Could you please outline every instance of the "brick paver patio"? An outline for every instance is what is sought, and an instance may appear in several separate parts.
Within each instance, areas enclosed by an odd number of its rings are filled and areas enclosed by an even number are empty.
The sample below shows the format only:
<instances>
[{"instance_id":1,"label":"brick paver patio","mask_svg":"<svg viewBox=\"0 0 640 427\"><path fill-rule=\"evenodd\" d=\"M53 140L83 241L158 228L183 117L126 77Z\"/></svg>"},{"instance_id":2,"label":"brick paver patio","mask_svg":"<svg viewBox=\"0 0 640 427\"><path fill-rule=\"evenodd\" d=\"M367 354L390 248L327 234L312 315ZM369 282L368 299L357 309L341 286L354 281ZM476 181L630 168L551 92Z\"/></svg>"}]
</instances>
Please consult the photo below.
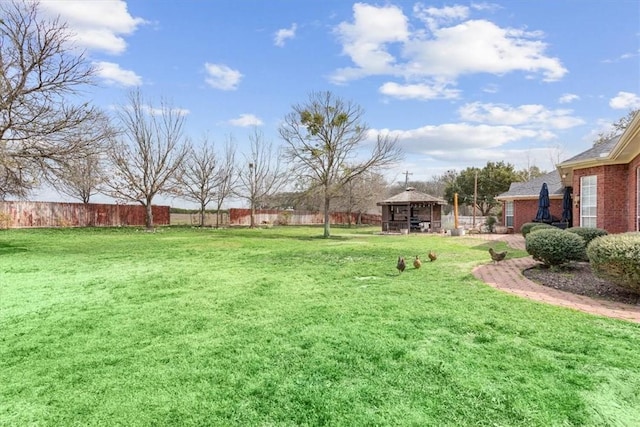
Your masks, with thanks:
<instances>
[{"instance_id":1,"label":"brick paver patio","mask_svg":"<svg viewBox=\"0 0 640 427\"><path fill-rule=\"evenodd\" d=\"M530 256L525 258L509 259L496 264L490 263L476 267L473 271L474 276L491 286L506 292L539 301L582 311L598 315L627 320L640 323L640 306L595 299L558 290L538 284L528 279L521 272L537 263ZM524 238L519 234L498 235L494 234L469 235L469 237L490 240L503 240L512 248L525 250Z\"/></svg>"}]
</instances>

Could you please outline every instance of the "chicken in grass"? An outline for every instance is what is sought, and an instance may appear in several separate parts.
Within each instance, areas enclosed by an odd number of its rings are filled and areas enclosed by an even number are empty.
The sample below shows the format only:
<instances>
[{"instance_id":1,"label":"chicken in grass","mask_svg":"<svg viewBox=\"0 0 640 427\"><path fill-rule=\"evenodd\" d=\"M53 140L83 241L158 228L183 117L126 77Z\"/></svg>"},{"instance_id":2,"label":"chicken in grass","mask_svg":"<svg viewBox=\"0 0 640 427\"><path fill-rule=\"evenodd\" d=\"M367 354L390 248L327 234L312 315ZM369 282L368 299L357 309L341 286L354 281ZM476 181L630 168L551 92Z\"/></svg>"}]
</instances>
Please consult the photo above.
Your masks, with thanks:
<instances>
[{"instance_id":1,"label":"chicken in grass","mask_svg":"<svg viewBox=\"0 0 640 427\"><path fill-rule=\"evenodd\" d=\"M500 261L504 260L507 254L507 251L501 252L496 252L493 248L489 248L489 250L492 260L494 264L499 262Z\"/></svg>"},{"instance_id":2,"label":"chicken in grass","mask_svg":"<svg viewBox=\"0 0 640 427\"><path fill-rule=\"evenodd\" d=\"M397 268L401 274L405 269L406 267L406 265L404 257L399 257L397 263Z\"/></svg>"},{"instance_id":3,"label":"chicken in grass","mask_svg":"<svg viewBox=\"0 0 640 427\"><path fill-rule=\"evenodd\" d=\"M430 251L428 255L429 258L431 262L435 261L437 258L437 256L435 252L431 251Z\"/></svg>"},{"instance_id":4,"label":"chicken in grass","mask_svg":"<svg viewBox=\"0 0 640 427\"><path fill-rule=\"evenodd\" d=\"M413 260L413 265L415 269L419 269L420 268L422 264L421 260L420 260L418 255L416 255L414 262Z\"/></svg>"}]
</instances>

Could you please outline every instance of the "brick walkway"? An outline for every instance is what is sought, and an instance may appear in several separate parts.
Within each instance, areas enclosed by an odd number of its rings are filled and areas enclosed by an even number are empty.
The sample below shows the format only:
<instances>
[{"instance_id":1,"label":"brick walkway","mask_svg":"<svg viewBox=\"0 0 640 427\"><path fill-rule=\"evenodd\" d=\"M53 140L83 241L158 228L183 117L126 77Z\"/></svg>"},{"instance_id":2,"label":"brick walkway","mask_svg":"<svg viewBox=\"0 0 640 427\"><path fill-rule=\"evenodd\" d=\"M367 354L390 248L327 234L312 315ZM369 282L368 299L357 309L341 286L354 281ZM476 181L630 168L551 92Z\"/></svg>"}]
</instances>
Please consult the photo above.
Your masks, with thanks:
<instances>
[{"instance_id":1,"label":"brick walkway","mask_svg":"<svg viewBox=\"0 0 640 427\"><path fill-rule=\"evenodd\" d=\"M490 263L476 267L473 271L474 276L493 287L516 295L551 304L582 311L593 314L626 320L640 323L640 306L595 299L558 290L537 284L523 276L522 271L537 263L530 257L509 259L496 264ZM525 249L524 239L520 234L499 235L469 235L469 237L488 240L502 240L514 249Z\"/></svg>"}]
</instances>

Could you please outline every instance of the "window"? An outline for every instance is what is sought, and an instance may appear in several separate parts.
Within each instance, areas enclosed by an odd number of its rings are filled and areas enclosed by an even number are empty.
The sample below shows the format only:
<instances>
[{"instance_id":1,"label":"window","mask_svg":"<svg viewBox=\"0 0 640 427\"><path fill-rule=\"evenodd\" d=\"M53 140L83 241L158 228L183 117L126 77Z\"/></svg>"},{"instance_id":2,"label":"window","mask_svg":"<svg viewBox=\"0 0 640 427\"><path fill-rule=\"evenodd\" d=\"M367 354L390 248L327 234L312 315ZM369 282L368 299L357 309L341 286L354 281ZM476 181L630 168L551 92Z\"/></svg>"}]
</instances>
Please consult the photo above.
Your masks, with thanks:
<instances>
[{"instance_id":1,"label":"window","mask_svg":"<svg viewBox=\"0 0 640 427\"><path fill-rule=\"evenodd\" d=\"M514 202L512 201L506 201L505 206L505 226L509 227L513 227L514 219Z\"/></svg>"},{"instance_id":2,"label":"window","mask_svg":"<svg viewBox=\"0 0 640 427\"><path fill-rule=\"evenodd\" d=\"M580 204L580 227L597 227L597 176L593 175L591 176L587 176L581 177Z\"/></svg>"}]
</instances>

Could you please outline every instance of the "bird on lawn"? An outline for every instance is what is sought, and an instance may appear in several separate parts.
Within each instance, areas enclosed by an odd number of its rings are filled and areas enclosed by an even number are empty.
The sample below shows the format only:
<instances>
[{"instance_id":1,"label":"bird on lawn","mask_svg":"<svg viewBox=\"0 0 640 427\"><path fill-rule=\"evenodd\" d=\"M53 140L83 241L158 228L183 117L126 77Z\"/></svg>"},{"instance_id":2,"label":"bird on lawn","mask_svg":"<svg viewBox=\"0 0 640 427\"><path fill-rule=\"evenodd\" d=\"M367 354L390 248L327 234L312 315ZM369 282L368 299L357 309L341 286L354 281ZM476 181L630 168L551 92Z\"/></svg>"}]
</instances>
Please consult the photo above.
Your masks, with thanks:
<instances>
[{"instance_id":1,"label":"bird on lawn","mask_svg":"<svg viewBox=\"0 0 640 427\"><path fill-rule=\"evenodd\" d=\"M421 266L422 265L421 260L420 260L418 255L416 255L415 260L414 259L413 264L414 268L419 269Z\"/></svg>"},{"instance_id":2,"label":"bird on lawn","mask_svg":"<svg viewBox=\"0 0 640 427\"><path fill-rule=\"evenodd\" d=\"M489 251L494 264L505 259L507 252L508 251L500 252L496 252L493 248L489 248Z\"/></svg>"},{"instance_id":3,"label":"bird on lawn","mask_svg":"<svg viewBox=\"0 0 640 427\"><path fill-rule=\"evenodd\" d=\"M401 274L405 269L406 267L406 265L404 257L399 257L397 263L397 268Z\"/></svg>"},{"instance_id":4,"label":"bird on lawn","mask_svg":"<svg viewBox=\"0 0 640 427\"><path fill-rule=\"evenodd\" d=\"M435 261L437 258L437 256L435 252L431 251L430 251L428 255L429 258L431 262Z\"/></svg>"}]
</instances>

